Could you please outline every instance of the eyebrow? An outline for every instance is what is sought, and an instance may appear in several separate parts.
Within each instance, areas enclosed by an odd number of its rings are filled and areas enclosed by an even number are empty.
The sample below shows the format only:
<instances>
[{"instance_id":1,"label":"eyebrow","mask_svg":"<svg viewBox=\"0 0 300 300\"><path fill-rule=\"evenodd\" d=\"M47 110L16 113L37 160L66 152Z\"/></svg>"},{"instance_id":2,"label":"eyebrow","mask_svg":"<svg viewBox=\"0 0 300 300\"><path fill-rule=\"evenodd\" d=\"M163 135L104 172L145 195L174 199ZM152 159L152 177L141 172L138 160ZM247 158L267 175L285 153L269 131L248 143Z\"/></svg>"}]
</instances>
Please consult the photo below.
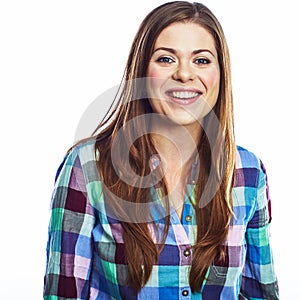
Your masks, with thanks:
<instances>
[{"instance_id":1,"label":"eyebrow","mask_svg":"<svg viewBox=\"0 0 300 300\"><path fill-rule=\"evenodd\" d=\"M160 47L156 49L152 52L154 53L160 50L168 51L169 52L176 55L177 53L177 51L175 49L166 47ZM192 52L193 56L194 55L204 52L209 52L212 56L216 57L215 56L209 49L197 49Z\"/></svg>"}]
</instances>

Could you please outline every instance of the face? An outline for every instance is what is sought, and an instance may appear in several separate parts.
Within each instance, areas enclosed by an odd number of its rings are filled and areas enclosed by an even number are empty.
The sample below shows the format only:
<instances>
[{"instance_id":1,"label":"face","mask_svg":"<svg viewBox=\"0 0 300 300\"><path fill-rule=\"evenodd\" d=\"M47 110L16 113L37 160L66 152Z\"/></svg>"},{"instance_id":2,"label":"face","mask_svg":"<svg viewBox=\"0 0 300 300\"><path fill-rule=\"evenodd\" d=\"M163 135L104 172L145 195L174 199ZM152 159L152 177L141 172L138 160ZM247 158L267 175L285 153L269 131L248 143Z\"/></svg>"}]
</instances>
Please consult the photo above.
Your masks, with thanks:
<instances>
[{"instance_id":1,"label":"face","mask_svg":"<svg viewBox=\"0 0 300 300\"><path fill-rule=\"evenodd\" d=\"M199 121L209 113L216 103L218 98L220 78L220 72L214 40L210 33L205 29L199 25L194 23L173 23L164 29L158 37L155 43L153 52L147 69L148 85L148 93L151 105L155 113L163 114L173 122L182 125L199 124Z\"/></svg>"}]
</instances>

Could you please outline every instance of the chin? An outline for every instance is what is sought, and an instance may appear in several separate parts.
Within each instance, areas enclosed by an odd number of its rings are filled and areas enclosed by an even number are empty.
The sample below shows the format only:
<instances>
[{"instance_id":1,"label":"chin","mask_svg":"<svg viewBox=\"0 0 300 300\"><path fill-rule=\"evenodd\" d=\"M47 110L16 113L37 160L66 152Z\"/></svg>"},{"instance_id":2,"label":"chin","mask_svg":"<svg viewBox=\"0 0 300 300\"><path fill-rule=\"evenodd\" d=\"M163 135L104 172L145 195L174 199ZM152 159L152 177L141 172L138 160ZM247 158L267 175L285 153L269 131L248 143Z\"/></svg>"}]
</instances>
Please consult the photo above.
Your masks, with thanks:
<instances>
[{"instance_id":1,"label":"chin","mask_svg":"<svg viewBox=\"0 0 300 300\"><path fill-rule=\"evenodd\" d=\"M183 126L190 126L194 125L197 126L201 125L201 122L199 118L199 120L192 118L193 119L189 118L169 118L171 122L172 121L175 124Z\"/></svg>"}]
</instances>

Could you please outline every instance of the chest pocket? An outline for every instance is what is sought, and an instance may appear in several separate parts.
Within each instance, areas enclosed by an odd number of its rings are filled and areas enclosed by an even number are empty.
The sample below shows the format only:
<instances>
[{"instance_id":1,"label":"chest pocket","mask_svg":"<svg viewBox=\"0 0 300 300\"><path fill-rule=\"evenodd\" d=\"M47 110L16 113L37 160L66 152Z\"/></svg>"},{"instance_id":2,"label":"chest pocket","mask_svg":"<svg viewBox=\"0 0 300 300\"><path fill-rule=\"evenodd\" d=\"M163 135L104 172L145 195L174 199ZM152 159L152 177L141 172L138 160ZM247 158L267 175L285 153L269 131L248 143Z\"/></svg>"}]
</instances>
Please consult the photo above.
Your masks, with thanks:
<instances>
[{"instance_id":1,"label":"chest pocket","mask_svg":"<svg viewBox=\"0 0 300 300\"><path fill-rule=\"evenodd\" d=\"M94 250L97 256L99 256L101 260L103 260L109 263L115 263L118 259L119 253L122 253L124 249L118 249L118 244L123 245L123 242L121 234L120 225L118 224L100 224L93 229L94 242ZM117 235L117 239L120 239L120 243L115 239Z\"/></svg>"},{"instance_id":2,"label":"chest pocket","mask_svg":"<svg viewBox=\"0 0 300 300\"><path fill-rule=\"evenodd\" d=\"M226 285L230 282L234 283L240 275L242 271L245 262L246 252L245 233L246 229L244 225L232 225L229 229L227 242L219 248L219 250L211 266L208 279L219 284L224 284L226 279Z\"/></svg>"}]
</instances>

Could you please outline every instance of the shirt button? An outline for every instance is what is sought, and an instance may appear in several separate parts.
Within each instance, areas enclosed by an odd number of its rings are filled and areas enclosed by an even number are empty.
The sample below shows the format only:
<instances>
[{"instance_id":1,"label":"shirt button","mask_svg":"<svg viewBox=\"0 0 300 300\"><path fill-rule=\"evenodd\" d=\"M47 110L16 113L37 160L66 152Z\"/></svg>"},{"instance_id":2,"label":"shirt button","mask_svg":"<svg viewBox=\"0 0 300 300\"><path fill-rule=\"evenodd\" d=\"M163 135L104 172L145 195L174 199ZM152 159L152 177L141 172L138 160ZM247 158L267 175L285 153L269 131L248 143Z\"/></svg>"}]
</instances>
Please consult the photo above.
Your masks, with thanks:
<instances>
[{"instance_id":1,"label":"shirt button","mask_svg":"<svg viewBox=\"0 0 300 300\"><path fill-rule=\"evenodd\" d=\"M183 296L188 296L189 292L188 290L183 290L182 293Z\"/></svg>"},{"instance_id":2,"label":"shirt button","mask_svg":"<svg viewBox=\"0 0 300 300\"><path fill-rule=\"evenodd\" d=\"M191 252L189 249L186 249L186 251L185 249L183 253L185 257L186 257L190 256Z\"/></svg>"},{"instance_id":3,"label":"shirt button","mask_svg":"<svg viewBox=\"0 0 300 300\"><path fill-rule=\"evenodd\" d=\"M185 216L187 217L185 218L187 222L191 222L192 218L192 216L188 215L189 216Z\"/></svg>"}]
</instances>

